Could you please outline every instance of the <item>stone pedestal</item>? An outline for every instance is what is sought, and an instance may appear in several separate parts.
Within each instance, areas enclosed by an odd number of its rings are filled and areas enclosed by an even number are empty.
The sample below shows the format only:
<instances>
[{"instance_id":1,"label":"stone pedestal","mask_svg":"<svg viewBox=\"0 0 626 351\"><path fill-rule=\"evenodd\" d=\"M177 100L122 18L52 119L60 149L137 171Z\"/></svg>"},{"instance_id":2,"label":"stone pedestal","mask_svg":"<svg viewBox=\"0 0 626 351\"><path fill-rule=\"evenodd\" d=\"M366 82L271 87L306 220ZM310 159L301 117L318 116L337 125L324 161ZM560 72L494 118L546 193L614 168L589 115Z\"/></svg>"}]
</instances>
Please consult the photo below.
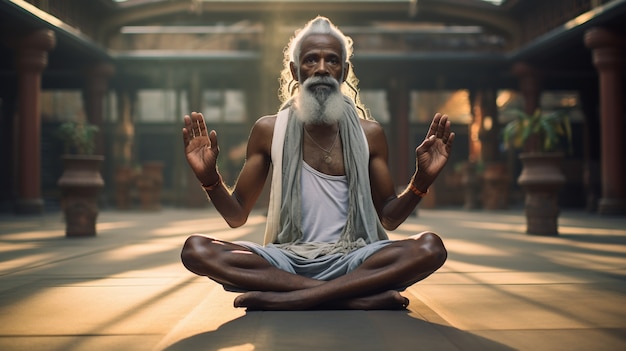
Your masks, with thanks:
<instances>
[{"instance_id":1,"label":"stone pedestal","mask_svg":"<svg viewBox=\"0 0 626 351\"><path fill-rule=\"evenodd\" d=\"M525 209L527 224L527 233L537 235L558 235L558 218L560 213L560 209L558 203L558 192L565 183L565 177L561 169L561 161L563 157L563 153L523 153L519 155L524 167L518 179L518 184L525 190Z\"/></svg>"},{"instance_id":2,"label":"stone pedestal","mask_svg":"<svg viewBox=\"0 0 626 351\"><path fill-rule=\"evenodd\" d=\"M104 159L104 156L76 155L67 155L63 157L64 165L64 172L58 182L58 185L62 192L61 202L66 224L66 237L87 237L96 235L96 227L97 217L99 213L98 197L104 185L100 172L101 165Z\"/></svg>"}]
</instances>

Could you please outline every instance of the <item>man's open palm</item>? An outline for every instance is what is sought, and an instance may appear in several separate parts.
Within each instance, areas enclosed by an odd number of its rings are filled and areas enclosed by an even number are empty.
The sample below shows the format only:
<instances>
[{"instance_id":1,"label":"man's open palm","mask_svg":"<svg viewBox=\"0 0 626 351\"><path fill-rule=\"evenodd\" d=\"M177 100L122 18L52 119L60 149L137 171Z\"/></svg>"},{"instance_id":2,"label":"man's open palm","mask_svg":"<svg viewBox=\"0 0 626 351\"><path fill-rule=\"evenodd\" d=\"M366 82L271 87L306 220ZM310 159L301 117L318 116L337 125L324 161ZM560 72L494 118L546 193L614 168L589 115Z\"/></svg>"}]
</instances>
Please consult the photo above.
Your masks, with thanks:
<instances>
[{"instance_id":1,"label":"man's open palm","mask_svg":"<svg viewBox=\"0 0 626 351\"><path fill-rule=\"evenodd\" d=\"M216 166L217 158L219 154L219 148L215 131L207 132L206 125L203 117L201 113L192 112L190 116L188 115L184 117L183 139L187 161L198 179L202 184L207 185L215 183L218 178Z\"/></svg>"},{"instance_id":2,"label":"man's open palm","mask_svg":"<svg viewBox=\"0 0 626 351\"><path fill-rule=\"evenodd\" d=\"M430 127L425 139L416 149L416 166L421 176L426 178L433 182L448 161L455 135L450 129L450 123L447 115L443 115L436 113L432 121Z\"/></svg>"}]
</instances>

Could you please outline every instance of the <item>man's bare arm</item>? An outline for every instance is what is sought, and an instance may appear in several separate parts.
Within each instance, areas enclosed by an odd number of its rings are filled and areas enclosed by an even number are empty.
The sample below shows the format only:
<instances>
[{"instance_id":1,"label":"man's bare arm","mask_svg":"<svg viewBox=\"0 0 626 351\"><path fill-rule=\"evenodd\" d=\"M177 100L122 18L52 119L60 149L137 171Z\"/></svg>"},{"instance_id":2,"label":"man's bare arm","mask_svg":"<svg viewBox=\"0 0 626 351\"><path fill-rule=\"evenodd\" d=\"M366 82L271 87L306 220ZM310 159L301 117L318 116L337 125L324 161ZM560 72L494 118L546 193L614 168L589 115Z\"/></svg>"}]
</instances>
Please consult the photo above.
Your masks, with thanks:
<instances>
[{"instance_id":1,"label":"man's bare arm","mask_svg":"<svg viewBox=\"0 0 626 351\"><path fill-rule=\"evenodd\" d=\"M206 136L206 125L202 134L202 127L195 126L205 124L202 116L198 114L193 114L189 117L185 117L185 127L183 131L187 160L215 207L231 227L239 227L247 221L248 216L263 188L269 170L271 142L275 118L267 117L259 119L252 128L248 142L246 154L246 161L235 185L230 189L222 182L216 166L219 153L216 132L212 130Z\"/></svg>"},{"instance_id":2,"label":"man's bare arm","mask_svg":"<svg viewBox=\"0 0 626 351\"><path fill-rule=\"evenodd\" d=\"M394 230L412 213L422 197L416 194L425 193L437 177L447 162L454 139L455 134L450 131L450 123L446 115L436 114L432 121L428 132L424 140L416 149L416 171L404 191L397 196L392 182L387 164L387 144L382 130L375 132L374 128L369 128L368 138L370 145L370 179L372 186L372 194L379 217L385 229Z\"/></svg>"}]
</instances>

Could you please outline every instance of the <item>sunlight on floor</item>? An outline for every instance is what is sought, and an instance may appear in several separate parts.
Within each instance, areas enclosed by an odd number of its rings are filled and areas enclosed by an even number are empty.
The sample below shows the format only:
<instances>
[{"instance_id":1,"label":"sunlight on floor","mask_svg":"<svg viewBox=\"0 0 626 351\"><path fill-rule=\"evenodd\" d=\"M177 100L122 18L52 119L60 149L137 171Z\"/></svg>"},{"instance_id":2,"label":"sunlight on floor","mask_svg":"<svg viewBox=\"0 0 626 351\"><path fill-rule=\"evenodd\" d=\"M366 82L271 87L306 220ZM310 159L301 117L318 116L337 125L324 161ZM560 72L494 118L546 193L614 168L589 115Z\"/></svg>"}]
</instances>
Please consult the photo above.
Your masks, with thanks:
<instances>
[{"instance_id":1,"label":"sunlight on floor","mask_svg":"<svg viewBox=\"0 0 626 351\"><path fill-rule=\"evenodd\" d=\"M197 221L193 221L194 223L181 224L174 226L168 226L163 228L159 228L151 231L151 234L154 234L160 236L176 235L185 234L190 235L196 233L202 233L213 232L217 230L227 230L229 227L223 220L222 223L216 224L207 223L207 221L201 222Z\"/></svg>"},{"instance_id":2,"label":"sunlight on floor","mask_svg":"<svg viewBox=\"0 0 626 351\"><path fill-rule=\"evenodd\" d=\"M33 243L11 243L11 245L3 245L5 244L0 245L0 254L5 253L35 249L39 247L39 244ZM5 262L4 259L3 262Z\"/></svg>"},{"instance_id":3,"label":"sunlight on floor","mask_svg":"<svg viewBox=\"0 0 626 351\"><path fill-rule=\"evenodd\" d=\"M465 221L459 222L459 226L464 227L479 229L483 229L488 230L495 231L518 232L525 232L525 225L504 223L483 222Z\"/></svg>"},{"instance_id":4,"label":"sunlight on floor","mask_svg":"<svg viewBox=\"0 0 626 351\"><path fill-rule=\"evenodd\" d=\"M221 240L232 241L243 237L259 229L251 227L245 227L243 228L232 229L228 229L221 231L212 231L210 234L211 237Z\"/></svg>"},{"instance_id":5,"label":"sunlight on floor","mask_svg":"<svg viewBox=\"0 0 626 351\"><path fill-rule=\"evenodd\" d=\"M140 225L140 223L136 221L125 221L123 222L109 222L97 223L96 226L98 232L107 231L126 228L136 227Z\"/></svg>"},{"instance_id":6,"label":"sunlight on floor","mask_svg":"<svg viewBox=\"0 0 626 351\"><path fill-rule=\"evenodd\" d=\"M569 252L560 250L558 251L547 251L542 254L545 258L564 266L569 266L577 269L583 267L589 269L608 271L615 270L620 270L626 267L626 259L624 255L616 256L609 256L607 255L601 256L596 253Z\"/></svg>"},{"instance_id":7,"label":"sunlight on floor","mask_svg":"<svg viewBox=\"0 0 626 351\"><path fill-rule=\"evenodd\" d=\"M217 236L216 231L228 231L232 230L222 218L216 218L212 219L199 219L184 221L177 221L168 223L166 227L155 229L150 233L157 235L174 235L183 234L190 235L196 233L209 234L212 236ZM248 220L242 228L246 228L250 226L255 226L259 224L264 224L266 220L266 216L253 216L248 218ZM240 236L241 233L236 233L231 235L236 238ZM218 237L222 239L226 238Z\"/></svg>"},{"instance_id":8,"label":"sunlight on floor","mask_svg":"<svg viewBox=\"0 0 626 351\"><path fill-rule=\"evenodd\" d=\"M1 262L0 269L0 273L4 273L8 274L12 271L16 270L20 270L31 267L35 267L41 265L46 264L58 258L58 254L51 252L47 253L33 253L26 256L20 256L13 259L9 259L3 258Z\"/></svg>"},{"instance_id":9,"label":"sunlight on floor","mask_svg":"<svg viewBox=\"0 0 626 351\"><path fill-rule=\"evenodd\" d=\"M560 234L572 234L577 235L575 234L590 235L607 235L622 236L626 235L626 230L614 229L593 228L585 227L577 227L565 226L561 225L558 230Z\"/></svg>"},{"instance_id":10,"label":"sunlight on floor","mask_svg":"<svg viewBox=\"0 0 626 351\"><path fill-rule=\"evenodd\" d=\"M408 231L412 232L417 233L424 231L432 231L432 229L430 226L419 224L405 223L401 225L400 225L397 230L400 231Z\"/></svg>"},{"instance_id":11,"label":"sunlight on floor","mask_svg":"<svg viewBox=\"0 0 626 351\"><path fill-rule=\"evenodd\" d=\"M255 347L253 344L247 343L245 344L228 347L218 349L218 351L251 351L255 349Z\"/></svg>"},{"instance_id":12,"label":"sunlight on floor","mask_svg":"<svg viewBox=\"0 0 626 351\"><path fill-rule=\"evenodd\" d=\"M480 244L466 240L463 240L447 238L445 240L445 245L448 250L452 252L469 256L509 256L510 252L503 251L498 249L491 246Z\"/></svg>"},{"instance_id":13,"label":"sunlight on floor","mask_svg":"<svg viewBox=\"0 0 626 351\"><path fill-rule=\"evenodd\" d=\"M478 264L470 263L459 260L454 259L449 257L442 268L438 272L456 273L473 272L509 272L510 269Z\"/></svg>"},{"instance_id":14,"label":"sunlight on floor","mask_svg":"<svg viewBox=\"0 0 626 351\"><path fill-rule=\"evenodd\" d=\"M7 234L2 234L2 240L5 241L23 241L21 242L34 241L48 239L55 237L65 237L65 229L57 230L52 230L46 230L36 231L22 232Z\"/></svg>"},{"instance_id":15,"label":"sunlight on floor","mask_svg":"<svg viewBox=\"0 0 626 351\"><path fill-rule=\"evenodd\" d=\"M144 243L129 245L110 251L104 253L102 258L109 261L118 262L130 260L135 260L142 256L155 255L160 254L164 254L172 249L170 246L156 245L152 245Z\"/></svg>"}]
</instances>

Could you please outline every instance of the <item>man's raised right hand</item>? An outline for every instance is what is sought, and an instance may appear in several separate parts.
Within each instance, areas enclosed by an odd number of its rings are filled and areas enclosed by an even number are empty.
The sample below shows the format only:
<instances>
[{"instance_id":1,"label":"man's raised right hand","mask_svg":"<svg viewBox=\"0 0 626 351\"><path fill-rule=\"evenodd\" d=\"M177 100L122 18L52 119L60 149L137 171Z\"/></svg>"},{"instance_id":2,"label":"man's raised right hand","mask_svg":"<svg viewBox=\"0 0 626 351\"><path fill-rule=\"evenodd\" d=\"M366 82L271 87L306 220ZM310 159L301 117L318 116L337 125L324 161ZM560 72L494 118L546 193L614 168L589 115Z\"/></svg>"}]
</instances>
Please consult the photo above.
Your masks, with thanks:
<instances>
[{"instance_id":1,"label":"man's raised right hand","mask_svg":"<svg viewBox=\"0 0 626 351\"><path fill-rule=\"evenodd\" d=\"M202 113L193 112L184 116L184 128L182 129L186 158L189 164L199 181L205 186L216 183L219 178L217 171L217 158L219 154L219 149L216 132L213 130L208 134L206 126Z\"/></svg>"}]
</instances>

